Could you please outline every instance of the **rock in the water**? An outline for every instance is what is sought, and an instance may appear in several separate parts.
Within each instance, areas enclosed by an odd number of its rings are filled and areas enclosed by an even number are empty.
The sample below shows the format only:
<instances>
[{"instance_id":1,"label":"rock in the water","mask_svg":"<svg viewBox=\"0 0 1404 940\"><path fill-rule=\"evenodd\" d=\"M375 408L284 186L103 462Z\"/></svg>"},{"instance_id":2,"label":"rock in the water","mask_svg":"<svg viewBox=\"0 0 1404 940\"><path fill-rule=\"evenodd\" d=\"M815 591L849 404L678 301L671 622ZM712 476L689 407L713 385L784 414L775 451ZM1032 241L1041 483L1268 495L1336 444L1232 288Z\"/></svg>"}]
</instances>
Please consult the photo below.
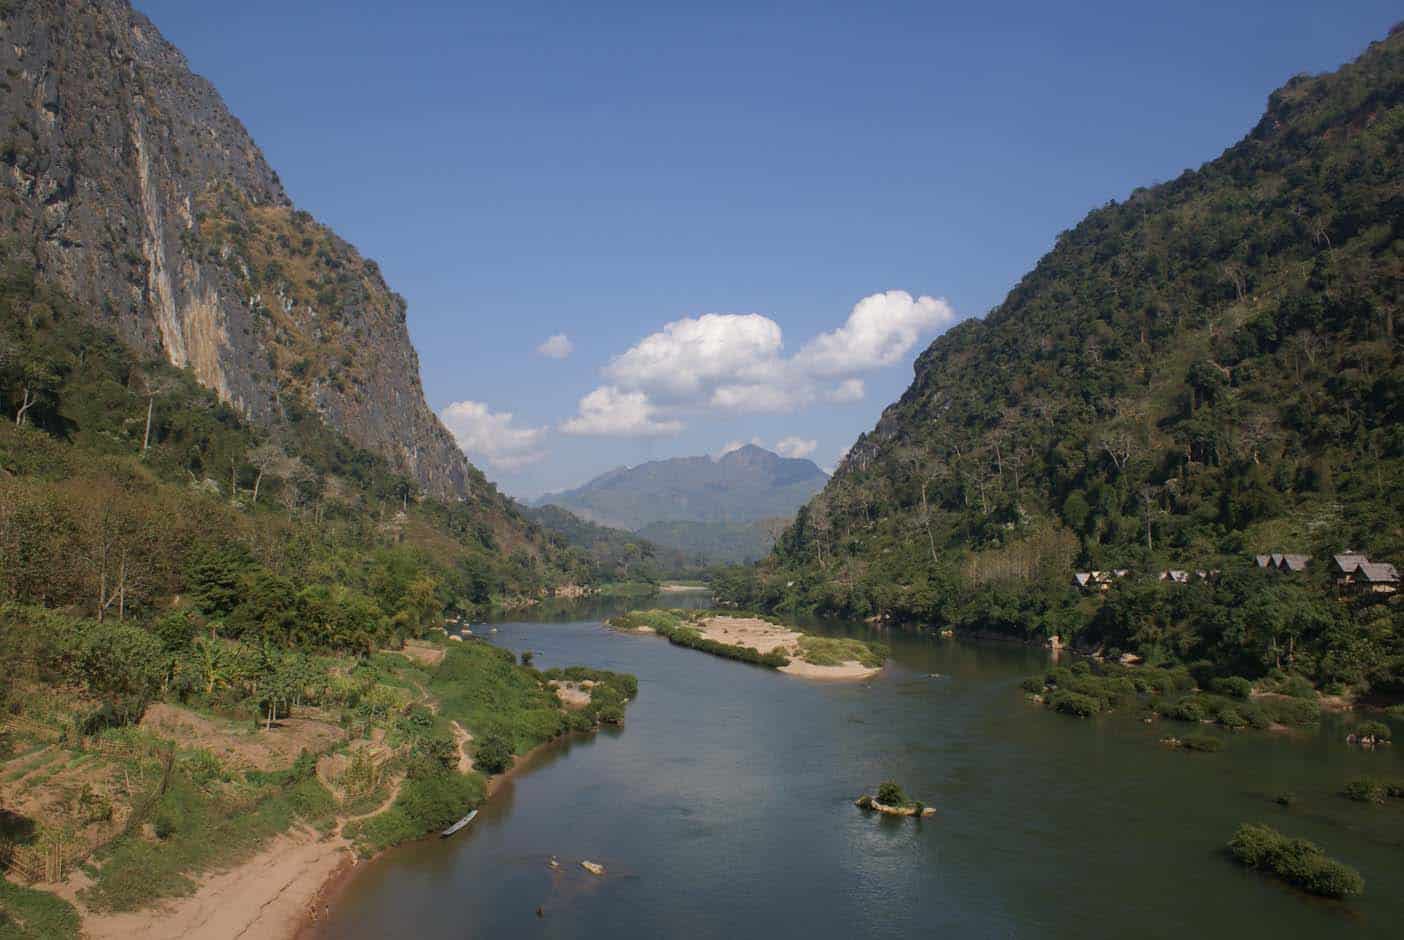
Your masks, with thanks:
<instances>
[{"instance_id":1,"label":"rock in the water","mask_svg":"<svg viewBox=\"0 0 1404 940\"><path fill-rule=\"evenodd\" d=\"M589 860L582 860L581 867L592 874L599 876L603 876L606 870L603 865Z\"/></svg>"}]
</instances>

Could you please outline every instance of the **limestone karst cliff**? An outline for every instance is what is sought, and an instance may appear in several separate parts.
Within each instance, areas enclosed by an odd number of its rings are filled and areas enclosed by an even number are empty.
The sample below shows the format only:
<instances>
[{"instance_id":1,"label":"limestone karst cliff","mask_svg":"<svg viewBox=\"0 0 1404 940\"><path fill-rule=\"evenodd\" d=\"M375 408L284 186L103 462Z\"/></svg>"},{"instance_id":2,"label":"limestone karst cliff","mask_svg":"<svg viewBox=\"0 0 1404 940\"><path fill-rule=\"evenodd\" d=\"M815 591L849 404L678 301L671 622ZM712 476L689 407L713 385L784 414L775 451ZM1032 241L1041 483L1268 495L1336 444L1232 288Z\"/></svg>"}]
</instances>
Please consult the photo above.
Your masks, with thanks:
<instances>
[{"instance_id":1,"label":"limestone karst cliff","mask_svg":"<svg viewBox=\"0 0 1404 940\"><path fill-rule=\"evenodd\" d=\"M386 285L375 263L294 206L249 134L208 81L191 72L183 55L125 0L11 0L0 4L0 232L10 251L90 309L92 317L144 352L163 354L257 422L275 425L299 408L313 411L357 443L383 455L436 496L461 494L480 478L426 404L406 326L406 303Z\"/></svg>"}]
</instances>

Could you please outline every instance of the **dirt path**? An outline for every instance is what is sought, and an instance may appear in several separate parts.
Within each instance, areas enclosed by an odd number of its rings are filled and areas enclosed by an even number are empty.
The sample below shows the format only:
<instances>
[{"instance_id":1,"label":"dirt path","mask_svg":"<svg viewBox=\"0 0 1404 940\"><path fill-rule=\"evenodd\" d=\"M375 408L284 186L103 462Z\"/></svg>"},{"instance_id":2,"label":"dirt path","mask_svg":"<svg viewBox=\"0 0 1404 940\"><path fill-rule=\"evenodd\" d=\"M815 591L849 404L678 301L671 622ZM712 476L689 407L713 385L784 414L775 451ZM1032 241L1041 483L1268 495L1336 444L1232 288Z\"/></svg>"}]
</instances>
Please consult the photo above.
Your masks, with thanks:
<instances>
[{"instance_id":1,"label":"dirt path","mask_svg":"<svg viewBox=\"0 0 1404 940\"><path fill-rule=\"evenodd\" d=\"M455 719L451 722L452 728L457 744L459 754L458 769L460 773L466 774L472 772L474 765L473 761L466 748L467 744L473 740L472 735L463 728Z\"/></svg>"},{"instance_id":2,"label":"dirt path","mask_svg":"<svg viewBox=\"0 0 1404 940\"><path fill-rule=\"evenodd\" d=\"M340 838L347 824L369 818L387 810L395 801L399 795L405 779L404 775L394 778L390 786L389 792L385 800L375 808L363 814L340 818L334 832L335 837Z\"/></svg>"}]
</instances>

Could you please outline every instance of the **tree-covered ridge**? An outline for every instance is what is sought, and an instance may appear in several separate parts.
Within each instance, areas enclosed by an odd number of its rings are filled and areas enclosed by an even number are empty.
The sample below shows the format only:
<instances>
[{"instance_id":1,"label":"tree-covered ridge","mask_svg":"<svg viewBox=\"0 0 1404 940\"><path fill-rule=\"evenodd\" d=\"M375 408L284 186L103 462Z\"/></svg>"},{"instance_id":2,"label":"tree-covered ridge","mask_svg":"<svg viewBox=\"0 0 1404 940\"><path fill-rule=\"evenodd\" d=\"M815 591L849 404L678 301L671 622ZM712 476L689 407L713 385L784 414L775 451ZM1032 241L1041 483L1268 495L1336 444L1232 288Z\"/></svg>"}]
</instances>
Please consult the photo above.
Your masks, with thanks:
<instances>
[{"instance_id":1,"label":"tree-covered ridge","mask_svg":"<svg viewBox=\"0 0 1404 940\"><path fill-rule=\"evenodd\" d=\"M666 578L691 578L702 574L708 563L703 558L691 556L679 549L666 547L640 535L590 522L559 506L545 505L534 508L523 508L524 515L548 531L560 536L568 545L584 555L590 561L593 580L604 582L639 582L656 583Z\"/></svg>"},{"instance_id":2,"label":"tree-covered ridge","mask_svg":"<svg viewBox=\"0 0 1404 940\"><path fill-rule=\"evenodd\" d=\"M1399 506L1404 505L1404 376L1396 332L1404 209L1398 153L1404 125L1404 34L1397 30L1334 74L1295 78L1270 97L1266 115L1248 137L1199 169L1096 210L1068 232L987 318L965 322L939 339L919 358L911 387L854 446L825 490L800 513L757 578L739 577L732 590L743 603L781 604L1043 635L1087 630L1099 603L1069 591L1074 569L1130 568L1145 602L1103 640L1165 657L1221 656L1230 645L1272 665L1271 638L1244 622L1212 627L1180 619L1202 602L1170 597L1155 578L1161 568L1240 570L1251 552L1287 551L1313 554L1313 603L1326 591L1329 555L1351 547L1397 564L1404 555ZM1301 627L1302 645L1320 655L1360 640L1369 669L1345 670L1355 679L1400 655L1393 605L1365 617L1323 600L1325 616ZM1212 606L1288 590L1291 579L1249 578L1246 572L1196 590Z\"/></svg>"}]
</instances>

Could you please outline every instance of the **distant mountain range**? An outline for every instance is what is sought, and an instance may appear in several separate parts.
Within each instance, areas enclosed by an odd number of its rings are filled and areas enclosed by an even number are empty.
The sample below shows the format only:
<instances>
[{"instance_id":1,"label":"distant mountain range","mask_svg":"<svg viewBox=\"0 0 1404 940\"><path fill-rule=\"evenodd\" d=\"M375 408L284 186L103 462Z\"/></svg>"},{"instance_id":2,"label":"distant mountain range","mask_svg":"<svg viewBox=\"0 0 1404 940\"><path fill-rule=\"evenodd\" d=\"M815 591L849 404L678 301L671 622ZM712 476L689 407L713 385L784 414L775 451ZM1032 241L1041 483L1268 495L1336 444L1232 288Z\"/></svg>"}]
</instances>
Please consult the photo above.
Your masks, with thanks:
<instances>
[{"instance_id":1,"label":"distant mountain range","mask_svg":"<svg viewBox=\"0 0 1404 940\"><path fill-rule=\"evenodd\" d=\"M575 489L540 497L533 506L559 506L590 522L641 534L654 543L718 561L737 562L762 557L773 543L776 521L788 519L824 486L829 477L811 460L785 458L754 445L746 445L715 459L708 456L676 458L612 470Z\"/></svg>"}]
</instances>

